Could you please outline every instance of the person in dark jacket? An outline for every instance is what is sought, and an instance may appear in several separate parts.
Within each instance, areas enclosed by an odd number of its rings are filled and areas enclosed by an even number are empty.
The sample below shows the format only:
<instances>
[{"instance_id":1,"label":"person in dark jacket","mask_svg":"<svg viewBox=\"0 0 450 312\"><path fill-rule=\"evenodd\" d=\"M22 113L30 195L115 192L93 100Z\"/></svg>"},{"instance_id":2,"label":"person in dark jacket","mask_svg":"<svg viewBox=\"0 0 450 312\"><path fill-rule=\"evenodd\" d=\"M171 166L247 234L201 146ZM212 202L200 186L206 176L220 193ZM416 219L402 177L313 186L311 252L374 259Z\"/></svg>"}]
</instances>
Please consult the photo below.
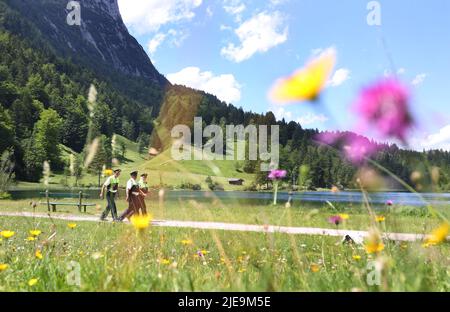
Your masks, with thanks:
<instances>
[{"instance_id":1,"label":"person in dark jacket","mask_svg":"<svg viewBox=\"0 0 450 312\"><path fill-rule=\"evenodd\" d=\"M133 214L138 213L141 204L140 201L139 196L143 194L139 187L139 183L137 181L138 173L139 172L135 171L130 174L130 178L127 183L126 190L126 200L128 203L128 207L122 215L120 216L119 221L123 221L126 218L130 219Z\"/></svg>"}]
</instances>

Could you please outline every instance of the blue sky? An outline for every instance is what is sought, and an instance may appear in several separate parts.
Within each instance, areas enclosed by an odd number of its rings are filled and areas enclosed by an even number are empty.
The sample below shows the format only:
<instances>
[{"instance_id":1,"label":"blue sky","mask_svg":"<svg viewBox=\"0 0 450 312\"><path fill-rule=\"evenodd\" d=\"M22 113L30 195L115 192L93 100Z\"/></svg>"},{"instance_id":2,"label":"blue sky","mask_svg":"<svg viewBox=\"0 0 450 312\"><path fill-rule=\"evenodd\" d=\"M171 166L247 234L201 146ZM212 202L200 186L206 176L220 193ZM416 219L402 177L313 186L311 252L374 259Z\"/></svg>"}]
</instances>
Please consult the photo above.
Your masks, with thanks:
<instances>
[{"instance_id":1,"label":"blue sky","mask_svg":"<svg viewBox=\"0 0 450 312\"><path fill-rule=\"evenodd\" d=\"M147 52L159 71L173 82L188 85L217 95L221 99L255 112L264 112L271 110L279 117L298 121L308 128L351 130L356 122L350 108L360 88L391 73L396 73L401 80L410 87L413 96L412 105L417 121L416 128L409 142L415 149L436 147L450 149L450 100L448 94L450 87L450 36L450 4L448 0L388 0L380 1L350 0L119 0L120 11L131 34L135 36ZM280 107L271 102L267 95L274 82L279 78L289 75L304 64L313 54L334 46L338 55L338 61L332 81L322 97L327 111L316 110L311 105L303 103ZM369 25L366 18L370 14L377 14L379 7L381 25Z\"/></svg>"}]
</instances>

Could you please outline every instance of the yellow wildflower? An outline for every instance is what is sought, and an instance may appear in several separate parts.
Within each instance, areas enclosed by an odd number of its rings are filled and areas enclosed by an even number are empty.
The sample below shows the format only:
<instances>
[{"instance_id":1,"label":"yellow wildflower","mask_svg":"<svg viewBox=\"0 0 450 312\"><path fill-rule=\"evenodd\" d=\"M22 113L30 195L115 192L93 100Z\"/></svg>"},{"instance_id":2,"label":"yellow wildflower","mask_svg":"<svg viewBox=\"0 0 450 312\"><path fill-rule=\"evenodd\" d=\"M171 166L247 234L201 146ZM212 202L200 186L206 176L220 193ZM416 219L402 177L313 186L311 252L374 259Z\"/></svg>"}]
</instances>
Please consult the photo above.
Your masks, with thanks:
<instances>
[{"instance_id":1,"label":"yellow wildflower","mask_svg":"<svg viewBox=\"0 0 450 312\"><path fill-rule=\"evenodd\" d=\"M77 226L77 224L75 223L69 223L68 226L70 229L75 229Z\"/></svg>"},{"instance_id":2,"label":"yellow wildflower","mask_svg":"<svg viewBox=\"0 0 450 312\"><path fill-rule=\"evenodd\" d=\"M182 240L181 243L183 245L192 245L193 243L193 241L189 239L185 240Z\"/></svg>"},{"instance_id":3,"label":"yellow wildflower","mask_svg":"<svg viewBox=\"0 0 450 312\"><path fill-rule=\"evenodd\" d=\"M369 242L365 245L365 249L368 254L378 253L384 250L385 246L384 243L380 242Z\"/></svg>"},{"instance_id":4,"label":"yellow wildflower","mask_svg":"<svg viewBox=\"0 0 450 312\"><path fill-rule=\"evenodd\" d=\"M36 250L35 255L36 258L40 260L44 259L43 258L43 256L41 250L37 249L39 250Z\"/></svg>"},{"instance_id":5,"label":"yellow wildflower","mask_svg":"<svg viewBox=\"0 0 450 312\"><path fill-rule=\"evenodd\" d=\"M246 269L244 268L242 268L238 270L238 273L242 273L246 272Z\"/></svg>"},{"instance_id":6,"label":"yellow wildflower","mask_svg":"<svg viewBox=\"0 0 450 312\"><path fill-rule=\"evenodd\" d=\"M295 73L290 77L281 80L277 82L271 93L273 100L279 102L306 101L314 101L319 97L320 93L325 87L334 68L336 60L336 53L334 49L329 49L310 62L306 66Z\"/></svg>"},{"instance_id":7,"label":"yellow wildflower","mask_svg":"<svg viewBox=\"0 0 450 312\"><path fill-rule=\"evenodd\" d=\"M339 216L340 216L342 220L347 220L351 217L347 214L339 214Z\"/></svg>"},{"instance_id":8,"label":"yellow wildflower","mask_svg":"<svg viewBox=\"0 0 450 312\"><path fill-rule=\"evenodd\" d=\"M28 285L31 287L37 284L38 283L38 279L36 278L32 278L34 279L30 279L28 282Z\"/></svg>"},{"instance_id":9,"label":"yellow wildflower","mask_svg":"<svg viewBox=\"0 0 450 312\"><path fill-rule=\"evenodd\" d=\"M316 273L320 271L320 266L316 264L312 264L311 263L310 268L313 273Z\"/></svg>"},{"instance_id":10,"label":"yellow wildflower","mask_svg":"<svg viewBox=\"0 0 450 312\"><path fill-rule=\"evenodd\" d=\"M380 223L385 221L386 220L385 216L376 216L375 220Z\"/></svg>"},{"instance_id":11,"label":"yellow wildflower","mask_svg":"<svg viewBox=\"0 0 450 312\"><path fill-rule=\"evenodd\" d=\"M364 247L367 253L370 254L378 253L384 250L385 246L383 242L380 234L378 230L374 228L369 231L369 235Z\"/></svg>"},{"instance_id":12,"label":"yellow wildflower","mask_svg":"<svg viewBox=\"0 0 450 312\"><path fill-rule=\"evenodd\" d=\"M9 265L7 264L0 264L0 272L2 272L8 269Z\"/></svg>"},{"instance_id":13,"label":"yellow wildflower","mask_svg":"<svg viewBox=\"0 0 450 312\"><path fill-rule=\"evenodd\" d=\"M33 236L29 236L29 238L28 236L26 240L29 241L35 241L36 239L37 238Z\"/></svg>"},{"instance_id":14,"label":"yellow wildflower","mask_svg":"<svg viewBox=\"0 0 450 312\"><path fill-rule=\"evenodd\" d=\"M168 259L161 259L160 262L161 264L166 265L170 265L171 263L172 262Z\"/></svg>"},{"instance_id":15,"label":"yellow wildflower","mask_svg":"<svg viewBox=\"0 0 450 312\"><path fill-rule=\"evenodd\" d=\"M29 232L31 236L35 237L39 236L42 232L43 231L37 230L30 230Z\"/></svg>"},{"instance_id":16,"label":"yellow wildflower","mask_svg":"<svg viewBox=\"0 0 450 312\"><path fill-rule=\"evenodd\" d=\"M130 220L133 226L134 226L136 230L143 230L149 227L150 224L152 219L150 215L133 215Z\"/></svg>"},{"instance_id":17,"label":"yellow wildflower","mask_svg":"<svg viewBox=\"0 0 450 312\"><path fill-rule=\"evenodd\" d=\"M108 177L113 175L113 170L109 169L105 169L104 172L104 176L107 176Z\"/></svg>"},{"instance_id":18,"label":"yellow wildflower","mask_svg":"<svg viewBox=\"0 0 450 312\"><path fill-rule=\"evenodd\" d=\"M15 232L13 231L2 231L1 230L0 235L6 239L8 239L15 235Z\"/></svg>"},{"instance_id":19,"label":"yellow wildflower","mask_svg":"<svg viewBox=\"0 0 450 312\"><path fill-rule=\"evenodd\" d=\"M423 246L425 247L434 246L446 240L447 237L449 233L449 229L450 229L449 223L446 222L443 224L438 228L433 231L427 238Z\"/></svg>"},{"instance_id":20,"label":"yellow wildflower","mask_svg":"<svg viewBox=\"0 0 450 312\"><path fill-rule=\"evenodd\" d=\"M352 258L356 261L357 261L361 260L361 256L359 255L353 255Z\"/></svg>"}]
</instances>

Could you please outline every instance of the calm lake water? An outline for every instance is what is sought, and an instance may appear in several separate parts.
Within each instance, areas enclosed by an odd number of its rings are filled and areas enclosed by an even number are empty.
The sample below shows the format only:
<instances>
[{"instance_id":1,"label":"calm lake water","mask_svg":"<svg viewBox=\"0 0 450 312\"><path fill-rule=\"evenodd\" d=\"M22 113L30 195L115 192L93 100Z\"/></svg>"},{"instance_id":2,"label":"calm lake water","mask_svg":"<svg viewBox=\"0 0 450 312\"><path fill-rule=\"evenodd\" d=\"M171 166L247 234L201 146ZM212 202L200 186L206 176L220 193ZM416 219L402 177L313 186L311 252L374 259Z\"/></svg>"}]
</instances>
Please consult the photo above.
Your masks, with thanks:
<instances>
[{"instance_id":1,"label":"calm lake water","mask_svg":"<svg viewBox=\"0 0 450 312\"><path fill-rule=\"evenodd\" d=\"M245 192L235 191L229 192L221 191L217 192L203 191L166 191L165 196L166 200L188 200L192 199L206 201L215 198L222 200L231 201L235 200L240 203L244 203L265 204L270 203L273 197L273 193L269 192ZM426 193L418 194L402 192L382 192L369 194L369 202L374 205L384 205L387 201L392 200L395 205L402 205L422 207L428 204L439 205L450 205L450 193ZM324 203L327 201L334 203L362 203L364 200L363 194L359 192L341 192L337 193L327 192L306 192L290 194L286 192L279 192L278 197L280 202L287 201L290 197L294 203L295 201ZM42 190L16 190L11 192L13 199L27 199L43 197ZM82 190L91 198L98 198L99 190L95 189ZM61 192L66 193L78 194L79 190L54 190L55 193Z\"/></svg>"}]
</instances>

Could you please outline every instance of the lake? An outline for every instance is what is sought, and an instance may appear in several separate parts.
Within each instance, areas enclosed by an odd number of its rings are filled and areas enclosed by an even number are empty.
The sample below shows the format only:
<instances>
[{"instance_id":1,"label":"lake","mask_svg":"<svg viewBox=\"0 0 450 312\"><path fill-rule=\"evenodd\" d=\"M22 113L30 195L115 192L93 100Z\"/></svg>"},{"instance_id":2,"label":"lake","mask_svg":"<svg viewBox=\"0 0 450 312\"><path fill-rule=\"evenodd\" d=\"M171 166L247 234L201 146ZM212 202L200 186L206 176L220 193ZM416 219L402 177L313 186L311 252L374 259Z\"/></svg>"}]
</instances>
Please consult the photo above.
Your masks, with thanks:
<instances>
[{"instance_id":1,"label":"lake","mask_svg":"<svg viewBox=\"0 0 450 312\"><path fill-rule=\"evenodd\" d=\"M165 200L189 200L193 199L203 201L215 198L228 201L247 202L257 204L266 204L270 203L273 197L273 193L267 192L220 191L216 192L206 191L165 191ZM395 205L415 206L420 207L430 204L437 205L450 205L450 193L423 193L419 194L403 192L379 192L379 193L369 193L369 202L373 205L384 205L388 200L392 200ZM281 191L278 195L279 202L286 202L291 196L292 202L311 202L324 203L327 201L334 203L362 203L364 199L362 192L298 192L291 194ZM27 199L43 197L41 194L42 190L14 190L10 192L14 199ZM99 189L88 189L82 191L91 198L98 198ZM74 189L72 190L55 190L51 192L60 192L78 194L79 190Z\"/></svg>"}]
</instances>

